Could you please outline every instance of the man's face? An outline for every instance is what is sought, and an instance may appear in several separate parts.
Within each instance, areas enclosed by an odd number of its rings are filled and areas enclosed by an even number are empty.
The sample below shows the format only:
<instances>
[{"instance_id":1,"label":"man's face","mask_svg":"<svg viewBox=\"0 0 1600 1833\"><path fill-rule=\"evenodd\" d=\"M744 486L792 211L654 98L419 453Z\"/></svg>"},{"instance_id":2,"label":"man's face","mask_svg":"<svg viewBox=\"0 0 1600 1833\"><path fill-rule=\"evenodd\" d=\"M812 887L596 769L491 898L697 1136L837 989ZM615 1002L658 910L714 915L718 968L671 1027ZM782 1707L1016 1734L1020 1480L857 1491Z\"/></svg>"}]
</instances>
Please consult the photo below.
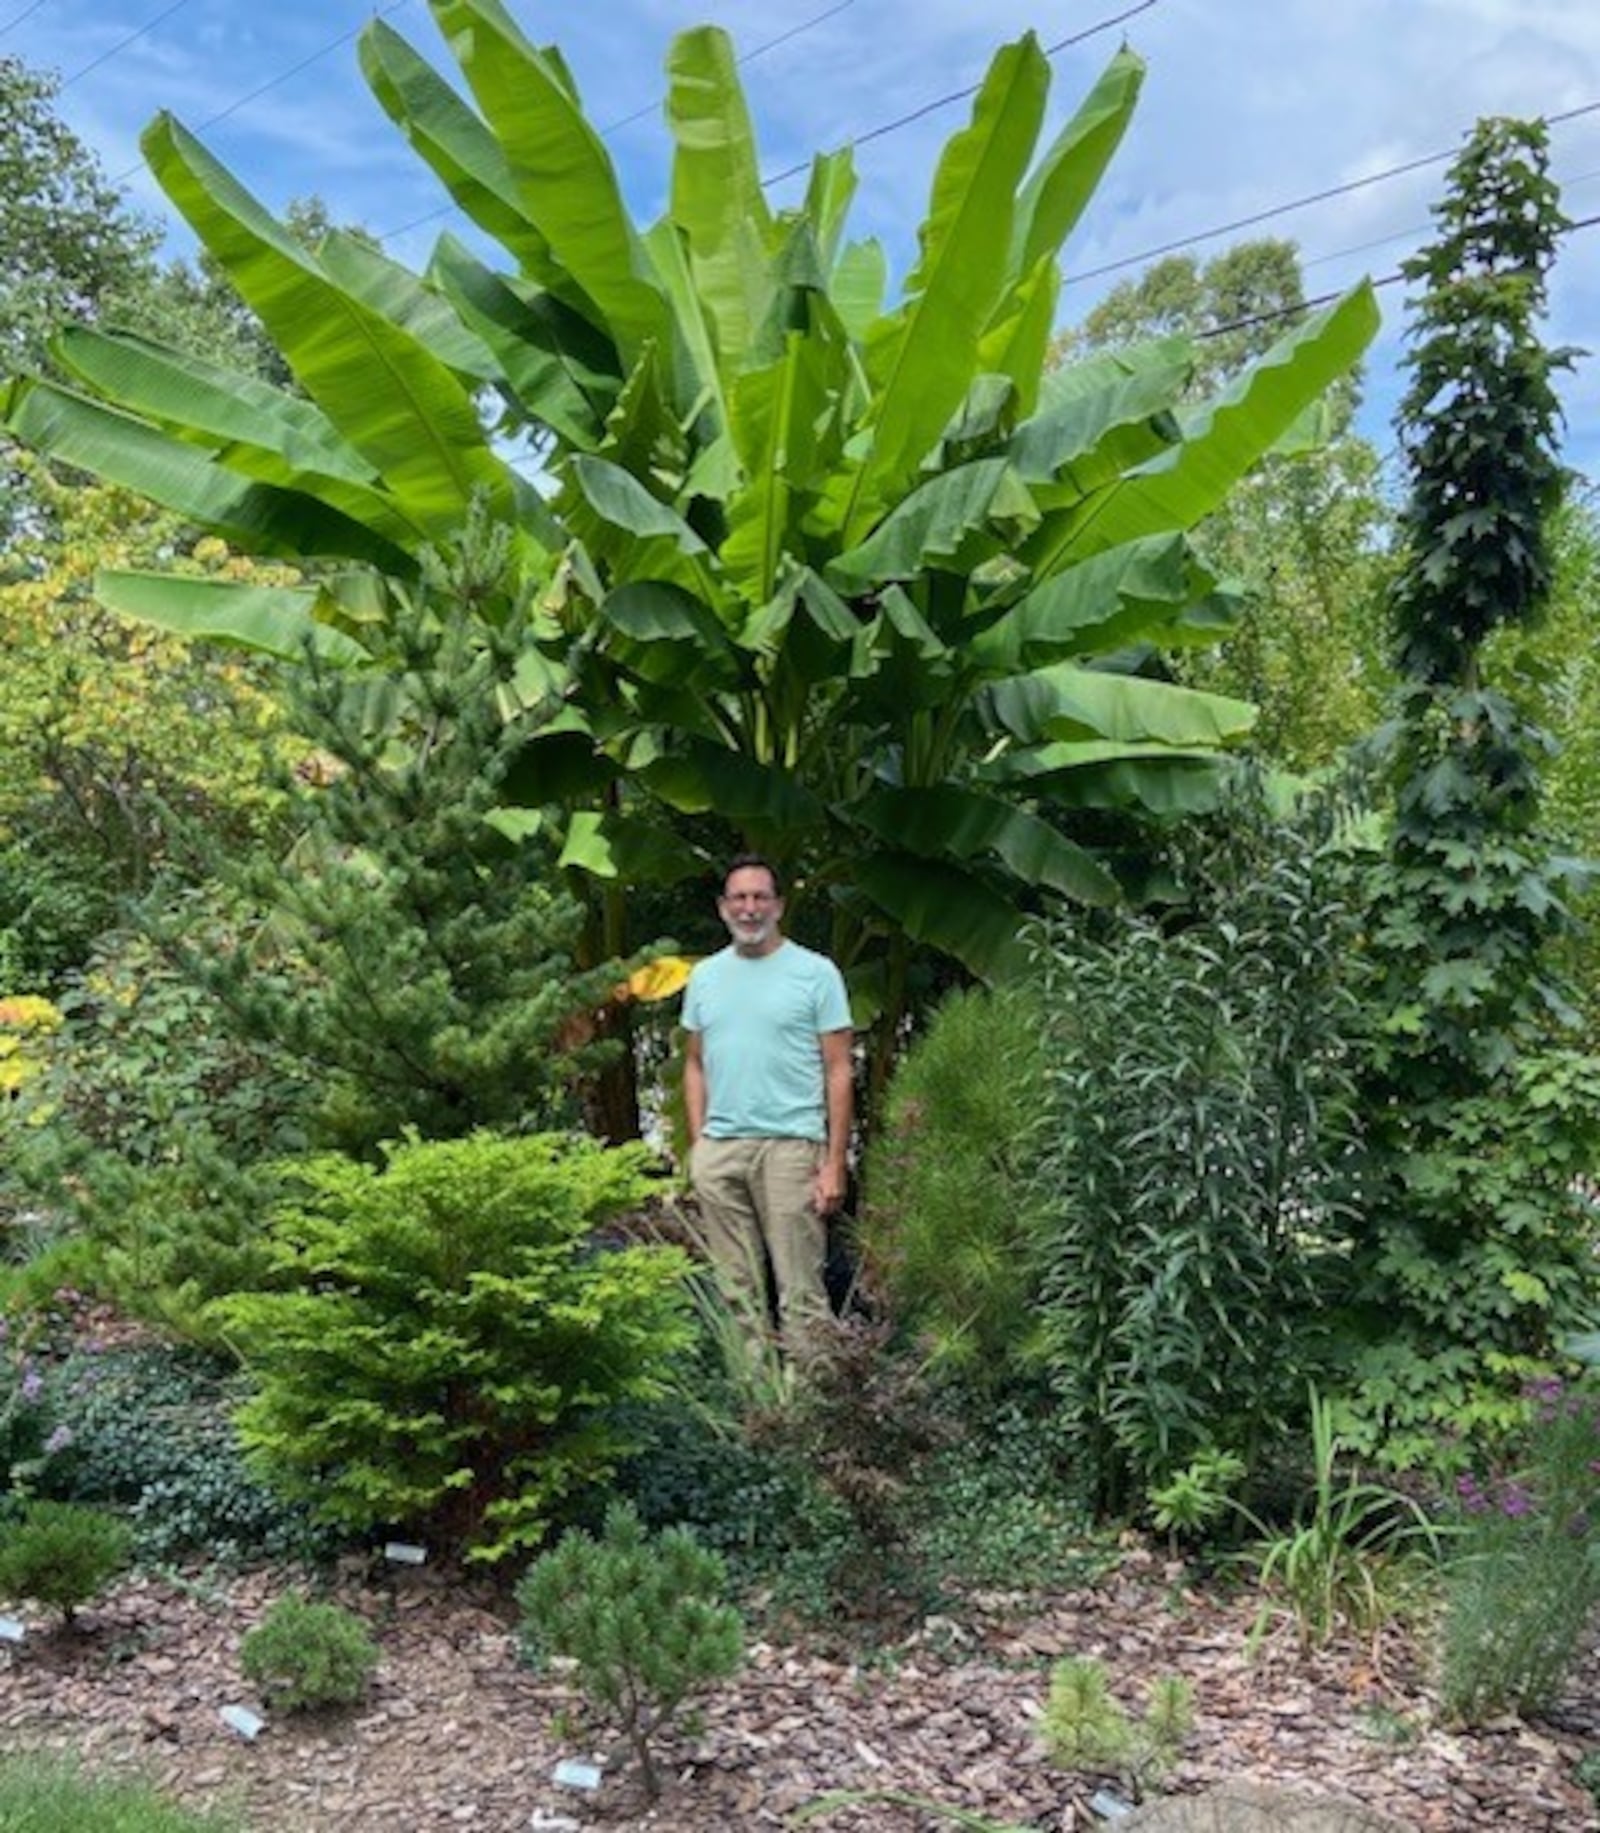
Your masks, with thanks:
<instances>
[{"instance_id":1,"label":"man's face","mask_svg":"<svg viewBox=\"0 0 1600 1833\"><path fill-rule=\"evenodd\" d=\"M771 875L762 867L744 867L730 874L718 904L719 913L736 948L745 953L763 954L776 945L784 902L776 895Z\"/></svg>"}]
</instances>

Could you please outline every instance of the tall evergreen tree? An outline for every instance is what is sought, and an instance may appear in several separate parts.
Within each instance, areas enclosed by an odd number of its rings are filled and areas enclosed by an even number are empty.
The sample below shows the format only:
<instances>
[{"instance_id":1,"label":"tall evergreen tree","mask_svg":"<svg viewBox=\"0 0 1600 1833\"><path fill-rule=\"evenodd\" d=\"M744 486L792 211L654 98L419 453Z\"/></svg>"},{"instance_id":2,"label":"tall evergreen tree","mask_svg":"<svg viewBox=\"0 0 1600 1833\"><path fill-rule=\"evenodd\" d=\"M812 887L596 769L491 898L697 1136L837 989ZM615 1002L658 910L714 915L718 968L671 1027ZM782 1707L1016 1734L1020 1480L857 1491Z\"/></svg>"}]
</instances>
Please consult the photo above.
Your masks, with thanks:
<instances>
[{"instance_id":1,"label":"tall evergreen tree","mask_svg":"<svg viewBox=\"0 0 1600 1833\"><path fill-rule=\"evenodd\" d=\"M1395 805L1387 850L1370 887L1375 1037L1369 1093L1376 1147L1360 1266L1374 1342L1359 1364L1369 1411L1385 1418L1397 1456L1417 1457L1438 1425L1495 1427L1511 1417L1517 1381L1544 1367L1564 1328L1581 1320L1597 1289L1587 1227L1569 1196L1573 1174L1591 1168L1600 1133L1600 1062L1571 1051L1553 944L1567 925L1567 874L1540 825L1540 768L1552 742L1483 671L1484 645L1494 631L1537 619L1550 589L1549 529L1564 490L1554 376L1572 357L1539 341L1547 278L1565 222L1548 172L1545 129L1535 122L1481 121L1451 171L1434 241L1405 268L1423 288L1411 330L1411 379L1398 420L1411 485L1402 518L1403 550L1391 601L1399 692L1385 737Z\"/></svg>"},{"instance_id":2,"label":"tall evergreen tree","mask_svg":"<svg viewBox=\"0 0 1600 1833\"><path fill-rule=\"evenodd\" d=\"M573 1116L577 1079L594 1063L597 1019L628 970L617 962L577 965L584 948L582 908L561 890L553 851L526 811L502 820L507 778L525 745L556 708L529 702L519 664L526 654L532 595L507 587L509 536L474 513L458 544L426 554L418 587L400 591L381 669L354 672L310 657L289 690L288 720L317 747L292 788L297 839L288 859L215 860L217 871L266 922L256 937L219 958L185 957L196 976L221 996L245 1037L278 1046L324 1080L319 1124L328 1143L361 1152L412 1127L425 1138L457 1137L480 1127L546 1126ZM185 952L172 914L157 919L165 941Z\"/></svg>"}]
</instances>

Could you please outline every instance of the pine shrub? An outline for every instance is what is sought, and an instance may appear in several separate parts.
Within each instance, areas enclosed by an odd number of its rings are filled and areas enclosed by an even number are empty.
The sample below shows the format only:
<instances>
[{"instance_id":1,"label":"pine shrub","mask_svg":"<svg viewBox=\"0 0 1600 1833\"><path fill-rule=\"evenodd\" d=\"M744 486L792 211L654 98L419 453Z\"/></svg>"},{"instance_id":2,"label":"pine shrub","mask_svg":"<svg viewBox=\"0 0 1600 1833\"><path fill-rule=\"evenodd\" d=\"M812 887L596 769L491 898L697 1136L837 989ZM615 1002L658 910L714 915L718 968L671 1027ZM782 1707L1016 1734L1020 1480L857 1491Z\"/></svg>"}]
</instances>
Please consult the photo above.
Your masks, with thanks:
<instances>
[{"instance_id":1,"label":"pine shrub","mask_svg":"<svg viewBox=\"0 0 1600 1833\"><path fill-rule=\"evenodd\" d=\"M354 1704L364 1697L380 1652L364 1620L334 1603L311 1601L292 1591L276 1601L258 1624L244 1636L240 1649L241 1668L246 1677L261 1689L269 1705L288 1711L303 1711Z\"/></svg>"},{"instance_id":2,"label":"pine shrub","mask_svg":"<svg viewBox=\"0 0 1600 1833\"><path fill-rule=\"evenodd\" d=\"M619 1725L651 1800L660 1792L650 1739L690 1695L735 1671L742 1659L742 1628L737 1609L718 1601L726 1580L722 1559L680 1528L650 1538L630 1506L612 1505L599 1540L574 1532L532 1566L517 1589L527 1647L536 1655L567 1657L576 1663L578 1679L591 1705Z\"/></svg>"},{"instance_id":3,"label":"pine shrub","mask_svg":"<svg viewBox=\"0 0 1600 1833\"><path fill-rule=\"evenodd\" d=\"M0 1596L31 1600L60 1610L70 1626L79 1607L97 1597L127 1564L131 1548L131 1530L118 1516L77 1504L37 1498L25 1505L19 1517L0 1526Z\"/></svg>"}]
</instances>

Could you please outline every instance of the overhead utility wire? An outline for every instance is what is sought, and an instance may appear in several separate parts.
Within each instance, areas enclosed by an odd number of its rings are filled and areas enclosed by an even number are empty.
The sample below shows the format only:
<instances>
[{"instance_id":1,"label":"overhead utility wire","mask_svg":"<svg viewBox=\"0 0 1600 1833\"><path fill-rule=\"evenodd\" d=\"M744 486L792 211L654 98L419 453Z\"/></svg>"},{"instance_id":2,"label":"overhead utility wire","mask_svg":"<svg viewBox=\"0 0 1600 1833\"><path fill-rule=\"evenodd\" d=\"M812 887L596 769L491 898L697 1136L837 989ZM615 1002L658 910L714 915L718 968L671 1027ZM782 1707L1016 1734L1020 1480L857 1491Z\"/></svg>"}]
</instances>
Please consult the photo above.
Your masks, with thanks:
<instances>
[{"instance_id":1,"label":"overhead utility wire","mask_svg":"<svg viewBox=\"0 0 1600 1833\"><path fill-rule=\"evenodd\" d=\"M896 131L940 109L975 95L982 86L980 81L942 95L891 121L851 137L845 144L858 147ZM1053 57L1065 50L1152 8L1160 0L1140 0L1139 4L1045 47L1044 56ZM808 170L811 164L808 159L762 179L762 187L770 187Z\"/></svg>"},{"instance_id":2,"label":"overhead utility wire","mask_svg":"<svg viewBox=\"0 0 1600 1833\"><path fill-rule=\"evenodd\" d=\"M1271 309L1194 333L1195 341L1203 341L1229 333L1300 316L1344 297L1343 291L1335 290L1307 299L1296 305ZM1600 225L1600 213L1566 223L1560 234L1567 235ZM1374 289L1397 285L1408 277L1402 271L1396 270L1372 281Z\"/></svg>"},{"instance_id":3,"label":"overhead utility wire","mask_svg":"<svg viewBox=\"0 0 1600 1833\"><path fill-rule=\"evenodd\" d=\"M823 23L855 4L855 0L837 0L836 4L757 46L735 59L738 65L743 66ZM446 203L381 234L379 240L386 243L447 214L454 206ZM599 129L602 138L655 112L658 103L651 102L623 117ZM1154 4L1156 0L1146 0L1146 4Z\"/></svg>"},{"instance_id":4,"label":"overhead utility wire","mask_svg":"<svg viewBox=\"0 0 1600 1833\"><path fill-rule=\"evenodd\" d=\"M1074 285L1115 273L1201 242L1237 231L1317 203L1328 201L1456 157L1459 147L1432 153L1343 184L1330 187L1145 250L1066 277L1063 285ZM1540 118L1545 126L1553 126L1600 111L1600 100Z\"/></svg>"},{"instance_id":5,"label":"overhead utility wire","mask_svg":"<svg viewBox=\"0 0 1600 1833\"><path fill-rule=\"evenodd\" d=\"M46 0L32 0L32 3L4 23L0 25L0 36L5 34L40 10L46 4Z\"/></svg>"},{"instance_id":6,"label":"overhead utility wire","mask_svg":"<svg viewBox=\"0 0 1600 1833\"><path fill-rule=\"evenodd\" d=\"M216 113L196 124L193 131L201 133L227 119L342 46L354 40L365 28L366 21L328 42L246 94L239 97ZM371 17L383 18L403 8L409 0L391 0L391 4L378 8ZM115 185L123 184L142 170L141 164L135 164L110 180Z\"/></svg>"},{"instance_id":7,"label":"overhead utility wire","mask_svg":"<svg viewBox=\"0 0 1600 1833\"><path fill-rule=\"evenodd\" d=\"M63 91L119 54L187 4L189 0L174 0L169 6L65 79L60 86Z\"/></svg>"}]
</instances>

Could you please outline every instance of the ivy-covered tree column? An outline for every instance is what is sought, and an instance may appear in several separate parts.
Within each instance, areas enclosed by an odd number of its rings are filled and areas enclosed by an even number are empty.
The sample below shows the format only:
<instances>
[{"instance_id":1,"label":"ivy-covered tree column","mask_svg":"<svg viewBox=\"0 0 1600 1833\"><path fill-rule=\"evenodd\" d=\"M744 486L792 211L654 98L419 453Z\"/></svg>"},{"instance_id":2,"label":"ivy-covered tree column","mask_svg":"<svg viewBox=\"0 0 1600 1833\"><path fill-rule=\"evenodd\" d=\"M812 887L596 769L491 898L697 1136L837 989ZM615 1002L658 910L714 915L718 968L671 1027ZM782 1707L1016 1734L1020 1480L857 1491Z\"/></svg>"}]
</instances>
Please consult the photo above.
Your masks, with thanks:
<instances>
[{"instance_id":1,"label":"ivy-covered tree column","mask_svg":"<svg viewBox=\"0 0 1600 1833\"><path fill-rule=\"evenodd\" d=\"M1362 1267L1377 1347L1363 1358L1366 1401L1400 1435L1398 1455L1424 1454L1403 1430L1438 1422L1491 1424L1506 1412L1507 1379L1529 1371L1589 1291L1588 1259L1566 1196L1572 1172L1583 1169L1600 1079L1591 1060L1555 1051L1566 1011L1550 946L1567 926L1562 868L1539 828L1539 768L1552 740L1482 676L1483 644L1498 627L1536 620L1549 591L1548 527L1564 490L1557 445L1561 414L1551 380L1572 355L1539 342L1547 276L1564 226L1541 124L1489 119L1475 128L1435 211L1438 238L1404 268L1423 288L1412 328L1411 380L1398 416L1410 487L1401 525L1404 549L1391 604L1400 692L1387 737L1395 807L1389 843L1371 891L1376 1043L1371 1088L1378 1148Z\"/></svg>"}]
</instances>

